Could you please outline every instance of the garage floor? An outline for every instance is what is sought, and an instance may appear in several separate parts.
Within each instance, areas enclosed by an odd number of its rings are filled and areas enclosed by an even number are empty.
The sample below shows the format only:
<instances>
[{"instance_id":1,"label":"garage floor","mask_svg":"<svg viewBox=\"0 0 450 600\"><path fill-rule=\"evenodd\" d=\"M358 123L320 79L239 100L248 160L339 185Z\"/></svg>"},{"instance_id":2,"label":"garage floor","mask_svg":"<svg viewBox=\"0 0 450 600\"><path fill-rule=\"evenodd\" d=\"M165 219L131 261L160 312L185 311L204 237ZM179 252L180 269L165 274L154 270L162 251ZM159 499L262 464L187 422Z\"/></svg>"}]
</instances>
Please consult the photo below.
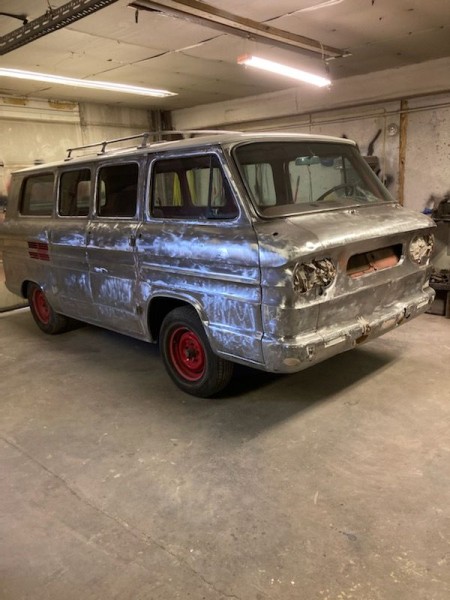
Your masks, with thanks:
<instances>
[{"instance_id":1,"label":"garage floor","mask_svg":"<svg viewBox=\"0 0 450 600\"><path fill-rule=\"evenodd\" d=\"M169 382L154 347L89 325L53 338L39 332L27 309L0 314L1 360L0 428L0 475L1 599L210 600L317 600L449 600L450 591L450 320L428 314L372 343L291 377L277 377L240 368L227 395L215 400L201 400L184 395Z\"/></svg>"}]
</instances>

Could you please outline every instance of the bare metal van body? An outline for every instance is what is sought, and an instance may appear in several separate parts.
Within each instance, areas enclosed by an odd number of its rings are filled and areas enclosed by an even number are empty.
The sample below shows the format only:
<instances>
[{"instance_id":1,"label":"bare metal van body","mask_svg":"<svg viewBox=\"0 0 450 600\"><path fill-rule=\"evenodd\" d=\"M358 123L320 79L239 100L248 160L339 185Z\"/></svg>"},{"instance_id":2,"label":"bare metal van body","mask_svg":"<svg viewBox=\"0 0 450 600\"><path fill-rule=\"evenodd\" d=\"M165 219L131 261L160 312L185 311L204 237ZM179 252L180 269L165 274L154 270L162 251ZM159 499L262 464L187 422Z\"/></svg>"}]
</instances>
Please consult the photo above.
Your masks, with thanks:
<instances>
[{"instance_id":1,"label":"bare metal van body","mask_svg":"<svg viewBox=\"0 0 450 600\"><path fill-rule=\"evenodd\" d=\"M109 151L104 144L101 152L13 173L6 218L0 230L7 287L10 291L29 298L33 316L42 330L52 334L64 328L69 317L152 342L159 341L166 368L176 383L187 392L203 396L216 394L229 380L234 362L273 372L295 372L384 333L426 310L434 298L428 284L433 222L425 216L403 209L392 199L363 160L352 141L320 136L269 134L224 134Z\"/></svg>"}]
</instances>

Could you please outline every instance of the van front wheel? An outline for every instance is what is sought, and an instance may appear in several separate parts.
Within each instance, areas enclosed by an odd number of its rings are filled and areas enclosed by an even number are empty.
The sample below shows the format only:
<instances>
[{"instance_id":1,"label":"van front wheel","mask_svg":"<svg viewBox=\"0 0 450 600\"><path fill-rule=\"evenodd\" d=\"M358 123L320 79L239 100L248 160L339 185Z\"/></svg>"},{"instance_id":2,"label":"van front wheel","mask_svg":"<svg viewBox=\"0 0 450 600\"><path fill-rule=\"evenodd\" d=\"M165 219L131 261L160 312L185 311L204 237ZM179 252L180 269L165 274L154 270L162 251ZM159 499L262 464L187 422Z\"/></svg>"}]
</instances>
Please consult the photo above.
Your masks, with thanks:
<instances>
[{"instance_id":1,"label":"van front wheel","mask_svg":"<svg viewBox=\"0 0 450 600\"><path fill-rule=\"evenodd\" d=\"M209 397L221 391L229 383L233 370L233 364L215 355L211 348L203 327L194 309L190 307L184 306L172 310L165 318L161 326L160 339L160 349L163 361L170 376L179 388L188 393L200 397Z\"/></svg>"},{"instance_id":2,"label":"van front wheel","mask_svg":"<svg viewBox=\"0 0 450 600\"><path fill-rule=\"evenodd\" d=\"M41 330L48 334L54 334L61 333L67 329L69 323L69 319L55 312L49 303L43 290L36 283L29 283L27 290L27 295L32 315L36 323Z\"/></svg>"}]
</instances>

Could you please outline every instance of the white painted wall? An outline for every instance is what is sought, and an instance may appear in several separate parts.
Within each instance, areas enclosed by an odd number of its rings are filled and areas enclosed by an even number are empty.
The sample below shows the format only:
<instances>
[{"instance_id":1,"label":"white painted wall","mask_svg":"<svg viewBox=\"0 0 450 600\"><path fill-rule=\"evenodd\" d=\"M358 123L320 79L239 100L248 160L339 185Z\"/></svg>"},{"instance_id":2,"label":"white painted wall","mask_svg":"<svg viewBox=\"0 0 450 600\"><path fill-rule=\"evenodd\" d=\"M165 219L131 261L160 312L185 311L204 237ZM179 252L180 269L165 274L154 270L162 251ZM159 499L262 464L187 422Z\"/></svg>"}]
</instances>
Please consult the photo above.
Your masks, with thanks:
<instances>
[{"instance_id":1,"label":"white painted wall","mask_svg":"<svg viewBox=\"0 0 450 600\"><path fill-rule=\"evenodd\" d=\"M150 129L151 112L145 110L89 104L81 104L5 97L0 97L0 166L0 192L0 196L6 194L10 173L14 170L33 165L36 161L49 162L64 159L67 148L140 133Z\"/></svg>"},{"instance_id":2,"label":"white painted wall","mask_svg":"<svg viewBox=\"0 0 450 600\"><path fill-rule=\"evenodd\" d=\"M237 124L254 124L259 121L266 122L273 118L289 120L299 115L314 114L324 111L354 107L444 92L450 92L450 58L443 58L405 67L376 72L370 75L355 76L335 81L331 88L318 88L302 85L277 92L179 110L172 111L172 121L175 128L183 129L219 126L231 128Z\"/></svg>"},{"instance_id":3,"label":"white painted wall","mask_svg":"<svg viewBox=\"0 0 450 600\"><path fill-rule=\"evenodd\" d=\"M132 108L102 105L92 104L80 104L80 120L83 144L97 143L100 140L105 140L114 139L131 135L136 135L152 129L149 111Z\"/></svg>"},{"instance_id":4,"label":"white painted wall","mask_svg":"<svg viewBox=\"0 0 450 600\"><path fill-rule=\"evenodd\" d=\"M411 111L408 116L407 139L407 149L405 161L405 196L408 200L408 205L417 210L422 210L424 206L433 207L450 189L450 93L449 95L430 98L417 98L409 101L409 107Z\"/></svg>"},{"instance_id":5,"label":"white painted wall","mask_svg":"<svg viewBox=\"0 0 450 600\"><path fill-rule=\"evenodd\" d=\"M68 144L81 142L78 106L72 103L56 103L6 97L1 97L0 102L0 162L4 165L0 169L0 195L5 194L10 172L28 166L33 165L35 161L50 161L64 156L64 151Z\"/></svg>"}]
</instances>

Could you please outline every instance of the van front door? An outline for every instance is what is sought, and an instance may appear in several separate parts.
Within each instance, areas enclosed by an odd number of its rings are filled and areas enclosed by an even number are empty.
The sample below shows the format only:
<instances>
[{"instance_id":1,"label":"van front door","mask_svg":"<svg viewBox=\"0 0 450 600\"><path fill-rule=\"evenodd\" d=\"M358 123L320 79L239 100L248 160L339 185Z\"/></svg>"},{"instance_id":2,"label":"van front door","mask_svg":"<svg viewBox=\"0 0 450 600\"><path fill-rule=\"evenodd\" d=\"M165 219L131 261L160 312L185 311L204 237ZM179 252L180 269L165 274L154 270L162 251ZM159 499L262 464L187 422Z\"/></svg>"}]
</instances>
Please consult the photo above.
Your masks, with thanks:
<instances>
[{"instance_id":1,"label":"van front door","mask_svg":"<svg viewBox=\"0 0 450 600\"><path fill-rule=\"evenodd\" d=\"M96 320L101 325L114 330L132 335L138 335L143 333L135 299L136 279L136 254L135 250L137 230L139 226L138 214L138 202L139 164L134 163L122 163L100 167L97 175L96 198L96 214L89 224L87 232L87 252L91 287L96 313Z\"/></svg>"}]
</instances>

